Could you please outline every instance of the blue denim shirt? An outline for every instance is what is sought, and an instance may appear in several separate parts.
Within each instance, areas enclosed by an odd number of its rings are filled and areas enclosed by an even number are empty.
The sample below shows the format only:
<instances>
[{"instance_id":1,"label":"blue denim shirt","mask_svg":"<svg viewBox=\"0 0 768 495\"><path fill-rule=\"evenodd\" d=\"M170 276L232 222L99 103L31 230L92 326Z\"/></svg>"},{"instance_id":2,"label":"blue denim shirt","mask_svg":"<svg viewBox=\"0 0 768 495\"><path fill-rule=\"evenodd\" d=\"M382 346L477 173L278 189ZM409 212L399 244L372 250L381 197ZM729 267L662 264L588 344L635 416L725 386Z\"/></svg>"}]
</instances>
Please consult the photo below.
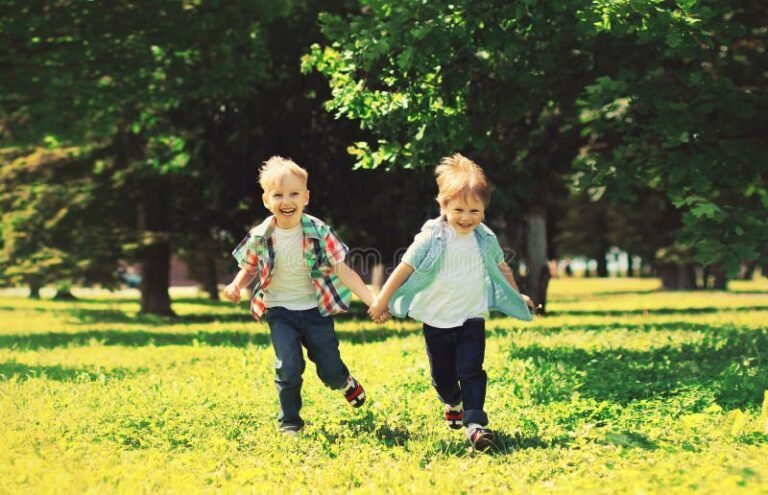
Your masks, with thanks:
<instances>
[{"instance_id":1,"label":"blue denim shirt","mask_svg":"<svg viewBox=\"0 0 768 495\"><path fill-rule=\"evenodd\" d=\"M395 292L389 302L389 311L391 315L401 318L406 318L415 295L427 287L434 281L441 266L447 240L447 226L443 216L426 222L403 257L402 262L406 263L415 270ZM493 231L482 223L474 230L486 271L487 300L489 310L497 310L509 316L526 321L531 321L534 317L520 294L507 282L498 265L504 260L503 252Z\"/></svg>"}]
</instances>

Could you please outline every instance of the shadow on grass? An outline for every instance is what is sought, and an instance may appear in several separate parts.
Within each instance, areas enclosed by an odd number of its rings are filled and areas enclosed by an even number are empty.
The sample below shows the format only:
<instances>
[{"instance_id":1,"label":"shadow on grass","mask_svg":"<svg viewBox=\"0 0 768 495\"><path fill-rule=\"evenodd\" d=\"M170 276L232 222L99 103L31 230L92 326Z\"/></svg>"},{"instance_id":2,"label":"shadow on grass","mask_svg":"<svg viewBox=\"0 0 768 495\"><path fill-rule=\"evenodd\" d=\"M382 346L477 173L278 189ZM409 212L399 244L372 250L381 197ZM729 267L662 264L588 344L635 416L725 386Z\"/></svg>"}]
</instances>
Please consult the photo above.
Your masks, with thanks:
<instances>
[{"instance_id":1,"label":"shadow on grass","mask_svg":"<svg viewBox=\"0 0 768 495\"><path fill-rule=\"evenodd\" d=\"M615 316L638 315L693 315L719 313L725 313L747 311L768 311L768 305L760 305L756 306L739 306L717 307L668 308L657 308L643 309L621 310L578 310L548 311L546 316Z\"/></svg>"},{"instance_id":2,"label":"shadow on grass","mask_svg":"<svg viewBox=\"0 0 768 495\"><path fill-rule=\"evenodd\" d=\"M245 303L236 308L230 302L217 302L200 299L176 299L174 303L186 303L201 306L231 309L231 313L195 313L181 314L174 316L164 316L154 315L103 307L104 300L92 299L86 299L73 302L63 302L59 304L46 304L45 306L29 307L0 306L0 311L12 312L17 311L45 313L67 316L74 319L83 324L104 323L173 325L218 323L249 323L254 321ZM345 321L361 319L368 320L366 308L362 303L354 301L348 311L333 317L338 321ZM78 304L82 302L102 303L102 307L90 307ZM117 300L109 300L111 304Z\"/></svg>"},{"instance_id":3,"label":"shadow on grass","mask_svg":"<svg viewBox=\"0 0 768 495\"><path fill-rule=\"evenodd\" d=\"M692 407L705 407L713 396L723 408L758 408L763 398L763 391L768 389L768 363L764 354L768 346L768 330L732 330L722 334L722 328L710 328L707 336L699 343L659 347L641 351L623 348L588 350L569 347L513 346L508 358L526 361L528 386L533 400L543 403L567 400L575 389L580 395L627 405L633 401L675 396L687 392L701 398L700 403Z\"/></svg>"},{"instance_id":4,"label":"shadow on grass","mask_svg":"<svg viewBox=\"0 0 768 495\"><path fill-rule=\"evenodd\" d=\"M176 324L202 324L219 322L224 323L246 323L254 321L244 306L242 312L218 314L214 313L197 313L183 314L173 317L166 317L151 315L127 313L117 310L90 308L70 308L64 312L85 324L96 323L161 324L171 325ZM676 308L664 308L621 310L579 310L549 311L546 316L598 316L615 317L631 315L649 315L653 316L672 315L694 315L720 313L728 313L738 311L768 311L768 305L761 306ZM353 305L348 312L333 317L339 322L360 320L368 321L368 317L365 309L362 305ZM499 314L494 314L495 318L504 316Z\"/></svg>"},{"instance_id":5,"label":"shadow on grass","mask_svg":"<svg viewBox=\"0 0 768 495\"><path fill-rule=\"evenodd\" d=\"M250 345L262 347L270 345L270 340L267 328L259 326L256 332L238 331L194 332L164 332L112 330L99 330L76 332L55 332L24 334L0 335L0 348L21 349L27 350L85 346L95 343L99 345L135 347L150 346L178 346L203 345L221 347L245 347ZM408 330L385 328L378 328L373 330L346 331L336 330L340 341L355 344L361 344L384 341L393 338L404 338L419 333L421 330Z\"/></svg>"},{"instance_id":6,"label":"shadow on grass","mask_svg":"<svg viewBox=\"0 0 768 495\"><path fill-rule=\"evenodd\" d=\"M707 323L694 323L683 321L668 321L657 323L628 324L619 321L610 323L568 324L555 327L540 327L535 324L523 327L507 327L498 325L492 320L486 323L486 334L492 336L501 336L514 335L522 332L546 335L558 334L568 332L607 332L620 330L622 331L644 333L661 331L701 333L708 335L713 334L747 331L751 330L738 329L732 326L718 325Z\"/></svg>"},{"instance_id":7,"label":"shadow on grass","mask_svg":"<svg viewBox=\"0 0 768 495\"><path fill-rule=\"evenodd\" d=\"M103 331L67 332L55 332L20 335L0 335L0 348L35 349L47 349L59 347L86 346L92 343L108 346L124 346L131 347L181 345L201 345L236 347L244 347L249 345L264 346L269 345L269 337L265 334L257 334L245 332L212 332L178 333L143 331L129 331L105 330Z\"/></svg>"},{"instance_id":8,"label":"shadow on grass","mask_svg":"<svg viewBox=\"0 0 768 495\"><path fill-rule=\"evenodd\" d=\"M518 431L510 433L500 430L494 430L495 438L494 447L486 453L493 455L505 455L510 454L516 451L534 449L547 449L555 447L566 448L570 445L570 439L567 437L558 437L547 441L536 435L526 435Z\"/></svg>"},{"instance_id":9,"label":"shadow on grass","mask_svg":"<svg viewBox=\"0 0 768 495\"><path fill-rule=\"evenodd\" d=\"M19 381L25 381L29 379L40 378L45 378L51 380L67 382L89 382L102 379L115 380L119 380L134 376L139 373L143 373L147 370L141 369L134 369L116 368L103 371L97 371L87 368L69 368L58 365L50 366L32 366L12 361L0 363L0 380L16 378Z\"/></svg>"},{"instance_id":10,"label":"shadow on grass","mask_svg":"<svg viewBox=\"0 0 768 495\"><path fill-rule=\"evenodd\" d=\"M658 293L663 292L660 286L659 288L650 289L634 290L603 291L597 292L587 293L587 295L599 297L604 296L608 296L641 295L646 295Z\"/></svg>"},{"instance_id":11,"label":"shadow on grass","mask_svg":"<svg viewBox=\"0 0 768 495\"><path fill-rule=\"evenodd\" d=\"M341 421L343 430L334 432L322 427L317 430L317 434L322 437L330 445L340 442L346 442L351 441L349 437L357 437L362 434L366 434L374 436L381 444L388 447L403 446L407 444L411 439L411 435L407 430L386 424L377 419L372 411L366 410L352 418Z\"/></svg>"},{"instance_id":12,"label":"shadow on grass","mask_svg":"<svg viewBox=\"0 0 768 495\"><path fill-rule=\"evenodd\" d=\"M440 440L434 444L432 454L437 452L446 456L464 456L473 453L495 456L506 456L518 451L533 449L567 448L570 443L570 439L566 437L555 438L548 441L543 439L537 435L525 435L518 431L511 433L500 430L494 430L495 439L492 446L487 450L481 452L474 449L466 439L463 430L460 436L449 439Z\"/></svg>"},{"instance_id":13,"label":"shadow on grass","mask_svg":"<svg viewBox=\"0 0 768 495\"><path fill-rule=\"evenodd\" d=\"M245 310L241 313L227 313L223 314L209 313L202 313L186 314L169 317L137 313L132 315L118 310L98 309L72 309L66 312L72 317L77 319L82 324L104 323L137 324L175 325L220 323L249 323L254 321L253 317Z\"/></svg>"}]
</instances>

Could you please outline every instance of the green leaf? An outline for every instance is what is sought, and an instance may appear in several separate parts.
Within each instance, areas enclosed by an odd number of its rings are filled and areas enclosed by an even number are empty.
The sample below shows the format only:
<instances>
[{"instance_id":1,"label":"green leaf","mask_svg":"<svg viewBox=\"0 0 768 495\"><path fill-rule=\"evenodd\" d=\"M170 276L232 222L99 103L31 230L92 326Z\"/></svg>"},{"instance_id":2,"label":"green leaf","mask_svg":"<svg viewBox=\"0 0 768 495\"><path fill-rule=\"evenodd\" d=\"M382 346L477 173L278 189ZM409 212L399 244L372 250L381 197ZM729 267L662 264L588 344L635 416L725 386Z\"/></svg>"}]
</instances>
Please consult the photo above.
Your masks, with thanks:
<instances>
[{"instance_id":1,"label":"green leaf","mask_svg":"<svg viewBox=\"0 0 768 495\"><path fill-rule=\"evenodd\" d=\"M722 215L722 210L718 206L713 203L709 202L701 202L690 210L696 217L714 219Z\"/></svg>"}]
</instances>

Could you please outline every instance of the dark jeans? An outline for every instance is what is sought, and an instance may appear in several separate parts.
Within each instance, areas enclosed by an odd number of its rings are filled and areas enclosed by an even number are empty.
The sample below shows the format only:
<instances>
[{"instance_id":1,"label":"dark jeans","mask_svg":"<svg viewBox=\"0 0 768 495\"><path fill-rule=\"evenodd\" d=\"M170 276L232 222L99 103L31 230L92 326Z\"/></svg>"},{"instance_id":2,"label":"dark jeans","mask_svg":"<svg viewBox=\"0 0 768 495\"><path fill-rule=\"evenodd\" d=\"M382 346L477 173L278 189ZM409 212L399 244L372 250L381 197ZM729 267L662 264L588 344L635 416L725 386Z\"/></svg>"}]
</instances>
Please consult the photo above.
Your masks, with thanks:
<instances>
[{"instance_id":1,"label":"dark jeans","mask_svg":"<svg viewBox=\"0 0 768 495\"><path fill-rule=\"evenodd\" d=\"M463 401L464 413L463 424L476 423L484 426L488 424L488 418L483 409L485 400L487 384L487 376L483 368L485 348L485 331L483 318L468 319L462 326L447 329L437 328L424 324L423 329L430 366L433 385L443 402L454 406Z\"/></svg>"},{"instance_id":2,"label":"dark jeans","mask_svg":"<svg viewBox=\"0 0 768 495\"><path fill-rule=\"evenodd\" d=\"M274 307L267 310L265 317L270 329L270 336L276 356L275 366L276 372L275 382L277 387L281 410L278 419L282 425L295 425L301 427L304 423L299 414L302 404L301 393L302 377L305 367L302 345L306 348L309 359L315 363L318 376L325 385L334 389L340 389L345 385L349 376L349 371L341 359L338 340L334 330L334 319L329 316L322 316L316 308L299 311L295 311L280 307Z\"/></svg>"}]
</instances>

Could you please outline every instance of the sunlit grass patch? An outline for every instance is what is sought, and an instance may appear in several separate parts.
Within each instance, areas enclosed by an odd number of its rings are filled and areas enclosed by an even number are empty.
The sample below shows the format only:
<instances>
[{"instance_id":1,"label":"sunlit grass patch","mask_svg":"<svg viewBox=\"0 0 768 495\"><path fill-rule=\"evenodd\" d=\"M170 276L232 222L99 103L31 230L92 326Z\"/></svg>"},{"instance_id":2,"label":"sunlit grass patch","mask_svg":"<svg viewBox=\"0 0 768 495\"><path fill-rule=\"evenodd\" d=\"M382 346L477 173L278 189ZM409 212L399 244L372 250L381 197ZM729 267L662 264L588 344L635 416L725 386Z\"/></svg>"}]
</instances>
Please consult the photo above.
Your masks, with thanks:
<instances>
[{"instance_id":1,"label":"sunlit grass patch","mask_svg":"<svg viewBox=\"0 0 768 495\"><path fill-rule=\"evenodd\" d=\"M553 280L549 315L528 323L495 316L487 322L488 415L498 435L497 450L483 455L470 449L461 432L448 429L441 418L442 406L432 388L420 325L411 321L392 321L380 326L364 320L361 306L336 322L344 361L365 386L370 399L362 409L351 409L339 393L323 386L309 362L303 387L305 430L298 438L280 437L276 430L277 398L273 381L273 354L266 327L251 320L246 308L187 296L174 300L177 319L139 316L137 300L127 296L105 297L92 293L75 302L32 301L17 297L0 297L0 493L322 492L395 493L473 492L482 493L763 493L768 479L768 405L762 405L768 384L768 288L763 280L731 283L734 292L661 292L655 279Z\"/></svg>"}]
</instances>

